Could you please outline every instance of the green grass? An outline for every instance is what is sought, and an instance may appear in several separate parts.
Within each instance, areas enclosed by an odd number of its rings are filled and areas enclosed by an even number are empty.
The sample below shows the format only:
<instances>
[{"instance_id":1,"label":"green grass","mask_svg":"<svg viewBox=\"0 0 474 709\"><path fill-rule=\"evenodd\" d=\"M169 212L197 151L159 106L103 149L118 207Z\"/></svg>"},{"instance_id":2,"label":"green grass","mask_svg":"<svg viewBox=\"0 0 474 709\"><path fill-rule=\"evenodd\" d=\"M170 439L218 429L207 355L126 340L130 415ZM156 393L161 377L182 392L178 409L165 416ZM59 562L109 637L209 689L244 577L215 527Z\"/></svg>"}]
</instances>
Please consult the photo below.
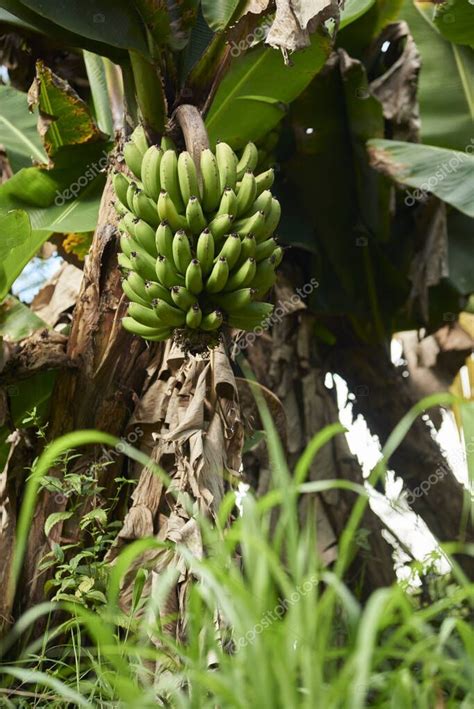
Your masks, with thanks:
<instances>
[{"instance_id":1,"label":"green grass","mask_svg":"<svg viewBox=\"0 0 474 709\"><path fill-rule=\"evenodd\" d=\"M421 602L413 590L401 584L377 591L362 605L344 583L344 574L353 552L355 535L367 498L365 488L340 481L304 482L314 453L341 429L333 426L315 436L293 472L289 471L268 412L262 409L275 483L271 492L264 498L245 497L243 515L230 522L234 493L228 493L213 524L202 518L199 522L207 554L199 560L185 547L172 548L195 578L188 595L185 641L179 644L163 631L158 612L177 576L173 567L154 584L152 598L142 593L150 571L141 568L135 578L131 612L123 613L118 604L121 579L143 551L166 546L153 539L143 539L129 545L108 572L103 602L88 602L87 592L76 601L48 602L28 611L17 623L2 647L0 707L205 707L334 708L391 707L395 708L474 707L474 630L471 623L474 588L455 567L448 580L439 579L442 591L432 595L429 605ZM316 525L298 528L296 505L299 496L339 485L360 494L341 544L339 558L332 570L325 568L316 554ZM91 441L114 445L115 440L97 432L78 432L53 443L38 461L32 473L20 520L20 533L15 568L19 571L38 486L54 460L65 452ZM386 446L386 454L394 451L413 419L435 400L426 400L405 418ZM33 641L29 632L41 617L49 620L42 638ZM384 472L384 460L373 473L373 479ZM279 510L276 527L269 533L275 510ZM138 460L143 456L130 448L126 453Z\"/></svg>"}]
</instances>

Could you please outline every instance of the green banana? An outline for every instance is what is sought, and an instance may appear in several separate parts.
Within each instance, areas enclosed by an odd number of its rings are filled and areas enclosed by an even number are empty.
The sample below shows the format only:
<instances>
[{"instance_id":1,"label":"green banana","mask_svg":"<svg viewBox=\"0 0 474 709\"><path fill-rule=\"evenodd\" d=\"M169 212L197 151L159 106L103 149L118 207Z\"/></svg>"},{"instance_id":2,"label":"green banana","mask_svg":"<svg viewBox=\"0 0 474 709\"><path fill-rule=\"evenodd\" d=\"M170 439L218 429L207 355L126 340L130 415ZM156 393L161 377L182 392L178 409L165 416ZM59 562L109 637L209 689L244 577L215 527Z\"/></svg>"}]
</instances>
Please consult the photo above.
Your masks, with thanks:
<instances>
[{"instance_id":1,"label":"green banana","mask_svg":"<svg viewBox=\"0 0 474 709\"><path fill-rule=\"evenodd\" d=\"M209 149L204 149L201 154L200 164L203 183L203 187L202 204L205 211L210 212L216 209L220 201L221 195L219 172L216 158L213 152Z\"/></svg>"},{"instance_id":2,"label":"green banana","mask_svg":"<svg viewBox=\"0 0 474 709\"><path fill-rule=\"evenodd\" d=\"M148 141L144 127L142 125L138 125L131 134L130 138L131 142L135 145L143 157L146 152L148 148Z\"/></svg>"},{"instance_id":3,"label":"green banana","mask_svg":"<svg viewBox=\"0 0 474 709\"><path fill-rule=\"evenodd\" d=\"M187 289L193 294L198 295L203 289L203 284L202 271L200 263L198 259L192 259L188 266L185 276L185 284Z\"/></svg>"},{"instance_id":4,"label":"green banana","mask_svg":"<svg viewBox=\"0 0 474 709\"><path fill-rule=\"evenodd\" d=\"M277 227L280 220L281 214L281 207L279 201L273 197L269 214L267 215L263 229L260 233L257 240L263 240L267 238L272 235L275 231Z\"/></svg>"},{"instance_id":5,"label":"green banana","mask_svg":"<svg viewBox=\"0 0 474 709\"><path fill-rule=\"evenodd\" d=\"M237 159L231 147L226 142L218 142L216 145L216 157L219 174L220 193L223 193L226 188L235 188L237 179L236 175Z\"/></svg>"},{"instance_id":6,"label":"green banana","mask_svg":"<svg viewBox=\"0 0 474 709\"><path fill-rule=\"evenodd\" d=\"M162 190L159 196L157 209L159 217L161 221L167 221L172 229L174 231L187 228L187 220L182 216L178 212L175 205L168 192Z\"/></svg>"},{"instance_id":7,"label":"green banana","mask_svg":"<svg viewBox=\"0 0 474 709\"><path fill-rule=\"evenodd\" d=\"M252 205L249 211L249 216L254 213L262 210L266 218L270 212L272 204L272 194L270 190L265 190L259 195Z\"/></svg>"},{"instance_id":8,"label":"green banana","mask_svg":"<svg viewBox=\"0 0 474 709\"><path fill-rule=\"evenodd\" d=\"M134 208L133 203L134 197L138 190L139 189L135 181L130 181L129 184L127 191L127 204L129 208L132 212L134 212Z\"/></svg>"},{"instance_id":9,"label":"green banana","mask_svg":"<svg viewBox=\"0 0 474 709\"><path fill-rule=\"evenodd\" d=\"M227 312L232 313L239 310L250 303L256 293L255 289L247 288L240 289L231 293L224 293L212 296L213 301Z\"/></svg>"},{"instance_id":10,"label":"green banana","mask_svg":"<svg viewBox=\"0 0 474 709\"><path fill-rule=\"evenodd\" d=\"M137 221L138 221L135 215L131 212L127 212L121 221L123 222L124 230L128 232L130 236L135 236L135 229Z\"/></svg>"},{"instance_id":11,"label":"green banana","mask_svg":"<svg viewBox=\"0 0 474 709\"><path fill-rule=\"evenodd\" d=\"M155 259L150 256L144 250L140 249L141 250L136 249L129 254L129 259L132 265L133 270L134 270L146 280L155 278Z\"/></svg>"},{"instance_id":12,"label":"green banana","mask_svg":"<svg viewBox=\"0 0 474 709\"><path fill-rule=\"evenodd\" d=\"M214 294L223 290L228 280L229 274L229 266L225 257L219 257L214 265L206 283L206 291L209 293Z\"/></svg>"},{"instance_id":13,"label":"green banana","mask_svg":"<svg viewBox=\"0 0 474 709\"><path fill-rule=\"evenodd\" d=\"M189 328L193 329L197 329L200 325L202 320L202 312L200 308L199 304L196 303L190 307L186 315L186 324Z\"/></svg>"},{"instance_id":14,"label":"green banana","mask_svg":"<svg viewBox=\"0 0 474 709\"><path fill-rule=\"evenodd\" d=\"M117 257L118 264L121 268L132 271L133 267L131 262L129 258L123 253L119 253Z\"/></svg>"},{"instance_id":15,"label":"green banana","mask_svg":"<svg viewBox=\"0 0 474 709\"><path fill-rule=\"evenodd\" d=\"M256 248L255 253L255 261L259 262L268 257L271 256L277 247L277 243L276 238L272 237L268 239L259 243Z\"/></svg>"},{"instance_id":16,"label":"green banana","mask_svg":"<svg viewBox=\"0 0 474 709\"><path fill-rule=\"evenodd\" d=\"M241 251L241 240L239 234L233 233L226 238L218 257L225 257L230 271L235 265L238 262Z\"/></svg>"},{"instance_id":17,"label":"green banana","mask_svg":"<svg viewBox=\"0 0 474 709\"><path fill-rule=\"evenodd\" d=\"M141 169L141 178L143 183L143 187L147 195L156 203L161 189L160 174L160 165L163 154L163 150L159 147L153 144L146 152L143 157Z\"/></svg>"},{"instance_id":18,"label":"green banana","mask_svg":"<svg viewBox=\"0 0 474 709\"><path fill-rule=\"evenodd\" d=\"M130 316L127 316L122 319L122 325L124 329L131 333L139 336L145 339L153 341L159 341L168 339L171 333L171 328L167 327L149 327L140 323Z\"/></svg>"},{"instance_id":19,"label":"green banana","mask_svg":"<svg viewBox=\"0 0 474 709\"><path fill-rule=\"evenodd\" d=\"M261 325L266 318L270 316L273 310L273 305L261 302L251 302L237 311L230 314L228 319L228 323L231 327L235 327L246 330L252 330Z\"/></svg>"},{"instance_id":20,"label":"green banana","mask_svg":"<svg viewBox=\"0 0 474 709\"><path fill-rule=\"evenodd\" d=\"M274 172L273 168L271 168L264 172L259 174L256 178L257 188L257 197L264 191L271 188L274 182Z\"/></svg>"},{"instance_id":21,"label":"green banana","mask_svg":"<svg viewBox=\"0 0 474 709\"><path fill-rule=\"evenodd\" d=\"M117 197L124 206L128 206L127 197L127 193L129 185L129 181L123 173L119 172L115 172L113 176L112 181L115 193Z\"/></svg>"},{"instance_id":22,"label":"green banana","mask_svg":"<svg viewBox=\"0 0 474 709\"><path fill-rule=\"evenodd\" d=\"M155 231L148 223L140 219L135 225L135 237L137 241L150 255L157 256L157 253Z\"/></svg>"},{"instance_id":23,"label":"green banana","mask_svg":"<svg viewBox=\"0 0 474 709\"><path fill-rule=\"evenodd\" d=\"M128 208L124 205L122 203L119 199L116 199L113 205L116 212L120 217L122 217L129 212Z\"/></svg>"},{"instance_id":24,"label":"green banana","mask_svg":"<svg viewBox=\"0 0 474 709\"><path fill-rule=\"evenodd\" d=\"M175 144L171 137L167 136L163 136L161 140L161 148L164 152L167 150L172 150L176 152L177 149Z\"/></svg>"},{"instance_id":25,"label":"green banana","mask_svg":"<svg viewBox=\"0 0 474 709\"><path fill-rule=\"evenodd\" d=\"M244 288L250 285L256 274L256 263L254 258L249 258L235 271L230 275L224 290L227 291L233 291Z\"/></svg>"},{"instance_id":26,"label":"green banana","mask_svg":"<svg viewBox=\"0 0 474 709\"><path fill-rule=\"evenodd\" d=\"M184 151L179 154L177 166L180 191L184 204L188 203L191 197L200 197L200 193L196 168L194 161L189 152Z\"/></svg>"},{"instance_id":27,"label":"green banana","mask_svg":"<svg viewBox=\"0 0 474 709\"><path fill-rule=\"evenodd\" d=\"M252 172L246 172L243 177L242 181L238 190L237 195L236 216L242 216L248 212L256 200L257 189L256 178Z\"/></svg>"},{"instance_id":28,"label":"green banana","mask_svg":"<svg viewBox=\"0 0 474 709\"><path fill-rule=\"evenodd\" d=\"M250 284L252 288L257 289L257 297L262 297L274 284L276 280L275 265L275 260L273 255L257 263L257 266L255 275Z\"/></svg>"},{"instance_id":29,"label":"green banana","mask_svg":"<svg viewBox=\"0 0 474 709\"><path fill-rule=\"evenodd\" d=\"M202 319L200 325L200 329L204 331L213 331L218 329L222 325L223 321L223 316L222 312L218 308L210 313L205 315Z\"/></svg>"},{"instance_id":30,"label":"green banana","mask_svg":"<svg viewBox=\"0 0 474 709\"><path fill-rule=\"evenodd\" d=\"M149 327L161 327L162 323L150 304L142 305L131 301L128 308L128 314L138 322Z\"/></svg>"},{"instance_id":31,"label":"green banana","mask_svg":"<svg viewBox=\"0 0 474 709\"><path fill-rule=\"evenodd\" d=\"M171 296L174 303L177 307L186 312L187 312L189 308L197 303L197 299L195 295L194 295L183 286L173 286L171 289Z\"/></svg>"},{"instance_id":32,"label":"green banana","mask_svg":"<svg viewBox=\"0 0 474 709\"><path fill-rule=\"evenodd\" d=\"M175 285L184 285L184 278L178 274L173 262L165 256L158 256L155 267L157 277L160 283L167 288L170 288Z\"/></svg>"},{"instance_id":33,"label":"green banana","mask_svg":"<svg viewBox=\"0 0 474 709\"><path fill-rule=\"evenodd\" d=\"M187 204L186 211L186 219L190 230L194 235L199 233L207 226L207 221L204 215L202 208L198 199L196 196L191 196Z\"/></svg>"},{"instance_id":34,"label":"green banana","mask_svg":"<svg viewBox=\"0 0 474 709\"><path fill-rule=\"evenodd\" d=\"M164 300L171 305L173 305L173 301L171 297L170 291L164 286L160 283L153 281L149 280L145 282L145 289L147 296L147 300L150 304L153 300L158 298Z\"/></svg>"},{"instance_id":35,"label":"green banana","mask_svg":"<svg viewBox=\"0 0 474 709\"><path fill-rule=\"evenodd\" d=\"M126 232L123 232L120 237L120 247L122 252L129 258L132 251L136 249L138 245L132 237Z\"/></svg>"},{"instance_id":36,"label":"green banana","mask_svg":"<svg viewBox=\"0 0 474 709\"><path fill-rule=\"evenodd\" d=\"M237 212L237 198L235 193L233 189L227 186L224 191L219 206L218 210L215 216L216 218L222 215L230 215L234 218Z\"/></svg>"},{"instance_id":37,"label":"green banana","mask_svg":"<svg viewBox=\"0 0 474 709\"><path fill-rule=\"evenodd\" d=\"M175 150L166 150L163 155L160 164L160 180L161 188L168 193L175 208L178 213L182 213L184 210L184 204L181 195L178 176L178 159Z\"/></svg>"},{"instance_id":38,"label":"green banana","mask_svg":"<svg viewBox=\"0 0 474 709\"><path fill-rule=\"evenodd\" d=\"M225 235L228 234L232 226L233 219L231 215L227 214L224 214L214 218L209 224L208 229L212 234L216 243L220 242Z\"/></svg>"},{"instance_id":39,"label":"green banana","mask_svg":"<svg viewBox=\"0 0 474 709\"><path fill-rule=\"evenodd\" d=\"M165 326L178 327L185 324L186 316L183 311L169 304L165 301L160 299L155 299L152 303L153 309L160 320Z\"/></svg>"},{"instance_id":40,"label":"green banana","mask_svg":"<svg viewBox=\"0 0 474 709\"><path fill-rule=\"evenodd\" d=\"M256 250L256 242L255 238L252 233L244 237L241 241L241 250L239 258L237 264L240 265L247 259L255 256Z\"/></svg>"},{"instance_id":41,"label":"green banana","mask_svg":"<svg viewBox=\"0 0 474 709\"><path fill-rule=\"evenodd\" d=\"M233 229L240 234L241 237L251 234L255 235L256 240L259 241L259 235L263 232L265 225L265 215L263 211L258 211L248 218L240 220L233 225Z\"/></svg>"},{"instance_id":42,"label":"green banana","mask_svg":"<svg viewBox=\"0 0 474 709\"><path fill-rule=\"evenodd\" d=\"M274 261L274 265L276 269L279 265L280 265L283 258L283 256L284 252L282 247L277 247L273 253Z\"/></svg>"},{"instance_id":43,"label":"green banana","mask_svg":"<svg viewBox=\"0 0 474 709\"><path fill-rule=\"evenodd\" d=\"M139 179L141 179L141 173L142 155L140 151L134 143L130 141L125 144L124 147L123 152L126 164L134 175Z\"/></svg>"},{"instance_id":44,"label":"green banana","mask_svg":"<svg viewBox=\"0 0 474 709\"><path fill-rule=\"evenodd\" d=\"M149 302L137 294L131 287L127 279L122 279L122 289L125 294L130 301L137 303L143 306L149 305Z\"/></svg>"},{"instance_id":45,"label":"green banana","mask_svg":"<svg viewBox=\"0 0 474 709\"><path fill-rule=\"evenodd\" d=\"M132 271L127 275L126 280L132 290L136 293L143 299L147 302L151 300L146 290L146 281L139 276L136 272Z\"/></svg>"},{"instance_id":46,"label":"green banana","mask_svg":"<svg viewBox=\"0 0 474 709\"><path fill-rule=\"evenodd\" d=\"M172 250L173 248L173 259L179 273L185 274L188 267L192 259L191 247L187 235L183 230L179 230L175 235L173 239Z\"/></svg>"},{"instance_id":47,"label":"green banana","mask_svg":"<svg viewBox=\"0 0 474 709\"><path fill-rule=\"evenodd\" d=\"M212 269L214 261L215 247L214 238L209 230L210 229L204 229L200 235L197 242L196 251L197 258L200 262L203 276L207 276Z\"/></svg>"},{"instance_id":48,"label":"green banana","mask_svg":"<svg viewBox=\"0 0 474 709\"><path fill-rule=\"evenodd\" d=\"M162 221L156 231L155 243L158 254L166 257L171 260L173 259L172 245L173 243L173 233L167 221Z\"/></svg>"},{"instance_id":49,"label":"green banana","mask_svg":"<svg viewBox=\"0 0 474 709\"><path fill-rule=\"evenodd\" d=\"M241 180L247 171L254 171L257 166L258 158L258 151L255 145L250 141L245 147L242 153L242 155L237 165L236 172L237 179Z\"/></svg>"},{"instance_id":50,"label":"green banana","mask_svg":"<svg viewBox=\"0 0 474 709\"><path fill-rule=\"evenodd\" d=\"M156 204L141 190L137 190L133 198L133 212L140 218L156 229L161 221L159 217Z\"/></svg>"}]
</instances>

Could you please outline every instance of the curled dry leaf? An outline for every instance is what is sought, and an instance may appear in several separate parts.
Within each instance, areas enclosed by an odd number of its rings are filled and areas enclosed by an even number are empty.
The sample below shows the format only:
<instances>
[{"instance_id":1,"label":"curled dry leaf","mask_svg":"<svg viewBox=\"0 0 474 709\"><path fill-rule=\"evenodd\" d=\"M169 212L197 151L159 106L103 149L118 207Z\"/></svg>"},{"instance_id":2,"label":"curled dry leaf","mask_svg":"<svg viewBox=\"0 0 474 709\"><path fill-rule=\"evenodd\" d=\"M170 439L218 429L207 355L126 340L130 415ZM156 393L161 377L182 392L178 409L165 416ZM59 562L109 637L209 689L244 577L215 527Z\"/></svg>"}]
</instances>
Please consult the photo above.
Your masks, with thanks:
<instances>
[{"instance_id":1,"label":"curled dry leaf","mask_svg":"<svg viewBox=\"0 0 474 709\"><path fill-rule=\"evenodd\" d=\"M331 18L338 24L343 3L336 0L276 0L276 14L267 36L266 43L275 48L281 49L286 61L289 53L310 46L310 34L316 30L322 23Z\"/></svg>"}]
</instances>

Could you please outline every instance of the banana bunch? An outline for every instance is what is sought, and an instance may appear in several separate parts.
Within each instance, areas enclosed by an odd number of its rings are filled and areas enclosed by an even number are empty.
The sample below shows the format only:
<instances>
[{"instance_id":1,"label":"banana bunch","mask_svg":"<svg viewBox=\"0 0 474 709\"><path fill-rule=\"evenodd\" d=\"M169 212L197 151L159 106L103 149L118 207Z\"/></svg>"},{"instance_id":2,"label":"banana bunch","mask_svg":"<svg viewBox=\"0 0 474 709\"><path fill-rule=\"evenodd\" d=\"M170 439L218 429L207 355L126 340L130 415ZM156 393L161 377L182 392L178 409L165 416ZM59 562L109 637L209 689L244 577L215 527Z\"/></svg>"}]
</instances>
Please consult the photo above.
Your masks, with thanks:
<instances>
[{"instance_id":1,"label":"banana bunch","mask_svg":"<svg viewBox=\"0 0 474 709\"><path fill-rule=\"evenodd\" d=\"M280 205L270 191L274 178L273 169L254 175L259 152L253 143L247 144L239 160L227 143L219 142L215 151L203 149L198 167L188 151L178 152L170 139L165 136L160 146L148 144L144 130L139 125L124 148L124 158L135 179L117 171L112 178L116 197L115 207L121 218L119 264L124 273L123 289L130 302L127 315L122 322L125 329L150 341L165 340L180 330L188 336L218 335L223 324L245 330L254 330L272 312L273 306L262 301L275 282L275 271L284 256L273 235L281 215Z\"/></svg>"}]
</instances>

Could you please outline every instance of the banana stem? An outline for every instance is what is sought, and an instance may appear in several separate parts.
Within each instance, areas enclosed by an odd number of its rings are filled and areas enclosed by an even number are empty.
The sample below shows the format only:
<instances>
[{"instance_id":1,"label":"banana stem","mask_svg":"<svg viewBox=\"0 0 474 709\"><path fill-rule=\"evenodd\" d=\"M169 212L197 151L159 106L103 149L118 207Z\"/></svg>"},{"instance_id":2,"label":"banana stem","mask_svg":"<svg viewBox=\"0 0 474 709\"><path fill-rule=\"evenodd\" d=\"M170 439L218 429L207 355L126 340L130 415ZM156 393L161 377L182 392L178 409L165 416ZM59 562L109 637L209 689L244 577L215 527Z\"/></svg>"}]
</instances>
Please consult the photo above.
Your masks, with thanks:
<instances>
[{"instance_id":1,"label":"banana stem","mask_svg":"<svg viewBox=\"0 0 474 709\"><path fill-rule=\"evenodd\" d=\"M175 111L172 118L179 126L182 132L187 150L191 155L195 163L199 181L202 182L202 178L200 170L201 151L209 147L209 141L207 131L201 114L199 110L196 106L188 104L182 104Z\"/></svg>"},{"instance_id":2,"label":"banana stem","mask_svg":"<svg viewBox=\"0 0 474 709\"><path fill-rule=\"evenodd\" d=\"M160 73L157 67L152 64L136 52L130 50L129 54L134 80L136 97L141 116L147 130L153 132L157 137L163 133L166 119L166 102Z\"/></svg>"}]
</instances>

